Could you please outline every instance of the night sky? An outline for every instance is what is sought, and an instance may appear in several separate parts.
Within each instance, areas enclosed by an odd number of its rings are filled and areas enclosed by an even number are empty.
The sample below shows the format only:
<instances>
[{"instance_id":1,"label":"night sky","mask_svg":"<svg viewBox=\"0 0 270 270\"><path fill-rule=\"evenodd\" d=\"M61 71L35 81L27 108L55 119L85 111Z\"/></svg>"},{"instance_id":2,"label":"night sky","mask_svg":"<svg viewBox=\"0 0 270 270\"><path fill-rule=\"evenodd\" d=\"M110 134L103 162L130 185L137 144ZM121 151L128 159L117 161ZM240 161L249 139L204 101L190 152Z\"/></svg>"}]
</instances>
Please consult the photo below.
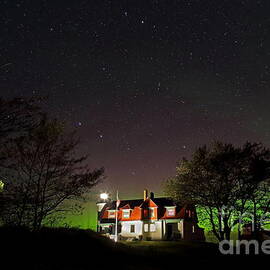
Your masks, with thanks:
<instances>
[{"instance_id":1,"label":"night sky","mask_svg":"<svg viewBox=\"0 0 270 270\"><path fill-rule=\"evenodd\" d=\"M270 76L270 1L205 0L197 1L154 0L150 1L123 0L106 1L98 0L32 1L0 0L0 93L3 98L41 96L48 97L44 105L49 112L77 130L82 139L81 151L90 154L89 163L93 167L105 167L107 179L97 190L118 190L122 196L142 194L142 188L148 188L160 194L162 181L175 173L176 162L184 156L189 157L196 147L217 139L239 145L247 140L263 142L266 146L270 146Z\"/></svg>"}]
</instances>

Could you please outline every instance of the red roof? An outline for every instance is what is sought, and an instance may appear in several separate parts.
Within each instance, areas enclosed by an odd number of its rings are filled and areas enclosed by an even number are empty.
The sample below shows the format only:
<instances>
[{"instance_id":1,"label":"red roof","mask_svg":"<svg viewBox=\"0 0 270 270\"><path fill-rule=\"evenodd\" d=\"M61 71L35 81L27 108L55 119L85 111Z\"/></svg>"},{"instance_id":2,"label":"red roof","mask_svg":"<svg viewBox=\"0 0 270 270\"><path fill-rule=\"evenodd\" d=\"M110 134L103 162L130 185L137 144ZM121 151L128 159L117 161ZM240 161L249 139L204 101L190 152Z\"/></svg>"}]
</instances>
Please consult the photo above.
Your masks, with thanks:
<instances>
[{"instance_id":1,"label":"red roof","mask_svg":"<svg viewBox=\"0 0 270 270\"><path fill-rule=\"evenodd\" d=\"M177 219L196 218L195 207L191 206L186 206L182 207L176 204L172 199L168 198L156 198L152 199L148 198L145 200L140 199L136 200L124 200L120 202L118 213L118 220L122 220L129 221L134 220L157 219ZM110 215L108 210L115 210L116 206L116 201L111 201L113 202L108 203L104 206L100 216L101 216L100 223L115 223L115 218ZM171 215L169 216L167 211L167 207L175 207L175 215ZM121 211L125 209L130 209L130 216L127 218L123 216L123 211Z\"/></svg>"}]
</instances>

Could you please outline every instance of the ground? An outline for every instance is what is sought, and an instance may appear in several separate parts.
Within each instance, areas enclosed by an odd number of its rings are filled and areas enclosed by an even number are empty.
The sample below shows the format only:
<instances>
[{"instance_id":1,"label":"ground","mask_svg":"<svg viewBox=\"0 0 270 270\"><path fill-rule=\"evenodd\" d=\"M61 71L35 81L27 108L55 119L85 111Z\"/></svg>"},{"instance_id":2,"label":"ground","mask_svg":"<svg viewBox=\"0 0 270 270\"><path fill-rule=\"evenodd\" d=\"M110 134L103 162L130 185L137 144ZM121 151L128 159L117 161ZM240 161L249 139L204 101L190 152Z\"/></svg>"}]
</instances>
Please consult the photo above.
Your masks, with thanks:
<instances>
[{"instance_id":1,"label":"ground","mask_svg":"<svg viewBox=\"0 0 270 270\"><path fill-rule=\"evenodd\" d=\"M66 270L107 269L135 269L146 270L155 269L155 270L180 268L187 264L196 268L204 266L211 270L213 268L218 269L222 266L227 268L238 265L244 267L248 265L255 264L256 266L269 260L269 256L225 256L220 254L217 245L212 243L201 243L180 241L174 242L167 241L163 242L159 241L125 242L115 243L108 239L100 236L93 231L87 230L56 228L43 228L41 232L34 233L22 228L0 228L1 252L0 270L2 265L7 265L6 269L51 270L49 269Z\"/></svg>"},{"instance_id":2,"label":"ground","mask_svg":"<svg viewBox=\"0 0 270 270\"><path fill-rule=\"evenodd\" d=\"M130 241L120 242L134 249L139 251L152 253L150 252L158 253L175 256L175 255L188 256L192 255L193 256L197 256L202 257L202 256L210 253L212 254L219 255L217 245L210 243L191 242L180 240L182 241Z\"/></svg>"}]
</instances>

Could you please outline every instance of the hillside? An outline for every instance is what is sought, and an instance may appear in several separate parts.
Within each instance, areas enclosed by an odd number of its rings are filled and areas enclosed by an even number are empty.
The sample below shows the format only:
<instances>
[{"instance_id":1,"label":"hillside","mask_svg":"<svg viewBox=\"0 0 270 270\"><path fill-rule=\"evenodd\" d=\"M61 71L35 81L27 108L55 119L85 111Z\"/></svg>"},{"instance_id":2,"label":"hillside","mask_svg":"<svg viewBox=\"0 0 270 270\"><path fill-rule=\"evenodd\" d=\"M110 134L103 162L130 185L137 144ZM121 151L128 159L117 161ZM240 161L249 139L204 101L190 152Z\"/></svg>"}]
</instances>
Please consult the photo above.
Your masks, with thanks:
<instances>
[{"instance_id":1,"label":"hillside","mask_svg":"<svg viewBox=\"0 0 270 270\"><path fill-rule=\"evenodd\" d=\"M217 245L207 243L169 242L135 242L115 243L89 230L48 228L44 228L41 232L37 233L30 232L26 229L0 228L1 250L1 265L7 265L6 269L36 269L40 270L55 269L75 270L84 269L165 269L175 267L175 264L179 265L186 264L199 267L203 265L209 268L219 268L221 261L223 266L230 265L238 263L243 266L247 264L262 262L267 257L255 256L246 257L244 256L233 257L225 256L220 256Z\"/></svg>"}]
</instances>

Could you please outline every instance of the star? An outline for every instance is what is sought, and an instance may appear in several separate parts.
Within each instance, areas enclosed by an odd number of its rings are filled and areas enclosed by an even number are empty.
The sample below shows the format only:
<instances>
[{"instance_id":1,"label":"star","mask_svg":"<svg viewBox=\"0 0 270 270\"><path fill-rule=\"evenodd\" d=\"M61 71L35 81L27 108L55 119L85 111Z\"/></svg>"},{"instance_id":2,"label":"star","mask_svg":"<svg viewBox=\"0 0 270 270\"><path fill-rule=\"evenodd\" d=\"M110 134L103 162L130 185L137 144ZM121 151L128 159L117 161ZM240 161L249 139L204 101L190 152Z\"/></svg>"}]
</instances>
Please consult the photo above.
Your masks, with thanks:
<instances>
[{"instance_id":1,"label":"star","mask_svg":"<svg viewBox=\"0 0 270 270\"><path fill-rule=\"evenodd\" d=\"M260 7L252 9L248 17L251 27L246 27L246 10L257 3L244 7L234 1L227 5L221 5L216 1L204 1L204 10L194 1L186 1L188 5L167 5L157 0L151 1L151 11L148 1L133 1L132 5L128 5L123 1L100 1L98 8L93 8L92 1L76 1L76 10L69 2L52 6L43 1L45 13L36 14L36 5L25 5L22 0L5 1L5 13L1 35L3 43L0 47L0 98L8 99L12 97L49 97L44 107L45 112L58 118L77 130L78 134L82 139L82 148L89 150L93 156L93 165L108 168L108 177L119 180L119 186L129 181L128 176L134 181L135 175L138 180L138 189L143 189L145 177L149 182L150 188L170 175L177 161L185 156L189 158L195 148L219 138L235 144L245 141L262 141L268 148L270 132L268 101L270 97L270 67L269 60L270 52L266 46L269 42L269 21L266 15L269 8L260 0ZM108 13L109 2L113 2L113 11ZM141 168L140 173L132 168Z\"/></svg>"}]
</instances>

